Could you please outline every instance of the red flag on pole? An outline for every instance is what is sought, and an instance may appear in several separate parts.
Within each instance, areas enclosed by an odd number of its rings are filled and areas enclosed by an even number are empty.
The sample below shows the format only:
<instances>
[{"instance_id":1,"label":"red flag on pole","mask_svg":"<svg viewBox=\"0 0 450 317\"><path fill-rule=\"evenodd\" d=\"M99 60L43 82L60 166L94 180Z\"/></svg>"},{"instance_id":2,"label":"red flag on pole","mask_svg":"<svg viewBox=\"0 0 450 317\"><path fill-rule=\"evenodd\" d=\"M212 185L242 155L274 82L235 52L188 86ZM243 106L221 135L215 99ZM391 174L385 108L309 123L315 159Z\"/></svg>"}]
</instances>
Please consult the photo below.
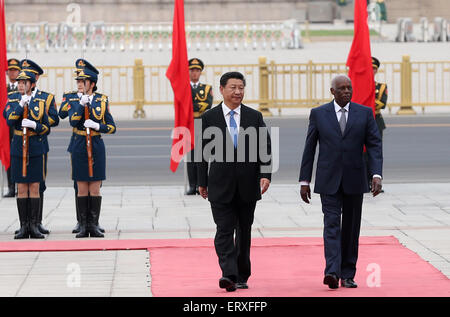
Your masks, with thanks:
<instances>
[{"instance_id":1,"label":"red flag on pole","mask_svg":"<svg viewBox=\"0 0 450 317\"><path fill-rule=\"evenodd\" d=\"M371 55L370 36L367 20L368 16L367 11L367 4L366 0L354 0L354 36L350 52L347 61L347 65L349 68L349 76L352 81L353 89L353 94L352 101L372 108L375 115L375 86Z\"/></svg>"},{"instance_id":2,"label":"red flag on pole","mask_svg":"<svg viewBox=\"0 0 450 317\"><path fill-rule=\"evenodd\" d=\"M9 128L4 117L3 116L3 112L7 102L7 91L6 78L5 73L8 68L7 60L6 43L6 34L5 11L4 0L0 0L0 159L5 169L8 169L10 165L10 149Z\"/></svg>"},{"instance_id":3,"label":"red flag on pole","mask_svg":"<svg viewBox=\"0 0 450 317\"><path fill-rule=\"evenodd\" d=\"M175 3L173 23L172 42L172 59L165 76L170 80L174 94L174 101L175 117L174 128L172 136L173 140L171 153L170 168L175 173L179 163L185 154L189 152L194 147L194 129L193 106L189 74L188 60L185 31L184 10L184 0L176 0Z\"/></svg>"}]
</instances>

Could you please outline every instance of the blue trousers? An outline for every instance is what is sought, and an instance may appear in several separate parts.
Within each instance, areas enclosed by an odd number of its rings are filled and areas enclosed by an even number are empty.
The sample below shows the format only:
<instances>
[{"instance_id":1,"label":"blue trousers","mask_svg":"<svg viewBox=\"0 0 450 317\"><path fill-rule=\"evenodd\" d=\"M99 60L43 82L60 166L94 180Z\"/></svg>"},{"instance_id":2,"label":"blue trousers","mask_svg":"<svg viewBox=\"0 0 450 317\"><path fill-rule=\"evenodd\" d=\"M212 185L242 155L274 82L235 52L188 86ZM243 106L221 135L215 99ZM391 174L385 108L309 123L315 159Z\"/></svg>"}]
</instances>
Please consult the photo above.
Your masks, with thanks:
<instances>
[{"instance_id":1,"label":"blue trousers","mask_svg":"<svg viewBox=\"0 0 450 317\"><path fill-rule=\"evenodd\" d=\"M363 198L363 194L349 195L344 193L341 186L337 193L332 195L325 194L321 194L322 209L324 216L324 229L323 233L325 257L326 263L325 274L334 274L343 279L350 278L354 278L356 271L356 264L358 256L358 251L361 217Z\"/></svg>"}]
</instances>

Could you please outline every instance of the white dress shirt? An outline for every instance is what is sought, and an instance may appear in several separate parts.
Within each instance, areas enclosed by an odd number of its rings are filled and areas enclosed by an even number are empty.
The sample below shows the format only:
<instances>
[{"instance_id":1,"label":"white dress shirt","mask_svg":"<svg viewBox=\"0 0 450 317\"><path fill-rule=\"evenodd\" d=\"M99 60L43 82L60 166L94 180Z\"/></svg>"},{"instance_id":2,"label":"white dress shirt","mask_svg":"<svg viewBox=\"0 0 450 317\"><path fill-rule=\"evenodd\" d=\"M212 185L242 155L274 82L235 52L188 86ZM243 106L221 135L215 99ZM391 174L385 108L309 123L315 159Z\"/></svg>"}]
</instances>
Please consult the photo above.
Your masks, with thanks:
<instances>
[{"instance_id":1,"label":"white dress shirt","mask_svg":"<svg viewBox=\"0 0 450 317\"><path fill-rule=\"evenodd\" d=\"M222 104L222 108L224 116L227 126L228 130L230 133L231 136L230 120L231 116L230 113L231 109L223 102ZM240 105L235 109L234 110L234 119L236 123L237 127L237 133L239 133L240 123L240 115L241 105Z\"/></svg>"},{"instance_id":2,"label":"white dress shirt","mask_svg":"<svg viewBox=\"0 0 450 317\"><path fill-rule=\"evenodd\" d=\"M16 90L18 85L18 82L17 81L13 83L9 83L9 88L12 90Z\"/></svg>"},{"instance_id":3,"label":"white dress shirt","mask_svg":"<svg viewBox=\"0 0 450 317\"><path fill-rule=\"evenodd\" d=\"M193 88L197 88L200 84L200 82L199 81L195 83L191 81L190 84L191 82L191 87Z\"/></svg>"},{"instance_id":4,"label":"white dress shirt","mask_svg":"<svg viewBox=\"0 0 450 317\"><path fill-rule=\"evenodd\" d=\"M340 121L342 114L342 112L340 111L342 107L337 104L335 100L333 101L338 123ZM348 103L343 107L347 110L344 112L346 117L346 122L348 122L349 111L349 107L350 103ZM306 181L300 181L300 184L301 186L310 184L310 182ZM382 179L381 175L375 174L373 176L374 179L376 177Z\"/></svg>"},{"instance_id":5,"label":"white dress shirt","mask_svg":"<svg viewBox=\"0 0 450 317\"><path fill-rule=\"evenodd\" d=\"M341 106L339 106L334 100L334 105L337 117L338 122L340 121L342 113L340 110L341 110ZM344 105L344 109L346 109L345 114L346 118L346 122L348 122L349 107L350 103L347 103L345 107Z\"/></svg>"}]
</instances>

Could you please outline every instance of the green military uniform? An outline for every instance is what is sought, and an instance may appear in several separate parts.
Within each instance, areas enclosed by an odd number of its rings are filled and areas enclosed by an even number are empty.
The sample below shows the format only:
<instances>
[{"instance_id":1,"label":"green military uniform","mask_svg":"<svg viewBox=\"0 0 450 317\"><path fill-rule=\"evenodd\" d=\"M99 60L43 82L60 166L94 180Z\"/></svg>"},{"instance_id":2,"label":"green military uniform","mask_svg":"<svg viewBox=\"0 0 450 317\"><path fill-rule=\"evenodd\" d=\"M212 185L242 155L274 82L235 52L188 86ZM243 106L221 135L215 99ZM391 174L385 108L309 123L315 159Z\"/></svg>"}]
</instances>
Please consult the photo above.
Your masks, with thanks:
<instances>
[{"instance_id":1,"label":"green military uniform","mask_svg":"<svg viewBox=\"0 0 450 317\"><path fill-rule=\"evenodd\" d=\"M386 127L384 120L381 113L381 109L385 109L387 102L388 95L387 92L387 84L383 83L376 82L375 97L375 119L380 132L381 136L383 135L383 130L387 128Z\"/></svg>"},{"instance_id":2,"label":"green military uniform","mask_svg":"<svg viewBox=\"0 0 450 317\"><path fill-rule=\"evenodd\" d=\"M191 82L191 92L193 100L193 114L195 119L200 119L203 113L211 108L213 102L212 85L203 84L199 82L195 83ZM189 188L186 194L191 195L195 194L197 190L197 167L194 158L194 150L192 150L190 156L190 160L187 164L187 168L189 184ZM189 60L189 69L199 69L203 72L204 66L202 61L198 58L194 58Z\"/></svg>"},{"instance_id":3,"label":"green military uniform","mask_svg":"<svg viewBox=\"0 0 450 317\"><path fill-rule=\"evenodd\" d=\"M191 90L193 99L193 106L194 118L200 118L203 113L211 108L213 100L212 90L212 86L205 84L199 83L195 86L191 86Z\"/></svg>"},{"instance_id":4,"label":"green military uniform","mask_svg":"<svg viewBox=\"0 0 450 317\"><path fill-rule=\"evenodd\" d=\"M386 83L375 82L375 120L379 130L381 137L383 137L383 130L387 128L380 110L385 109L387 102L388 95ZM364 158L367 165L367 173L369 184L369 188L371 188L372 175L370 175L369 170L369 164L367 152L364 153ZM377 72L379 67L380 67L380 63L378 59L372 56L372 66L375 72ZM384 189L380 192L384 193Z\"/></svg>"},{"instance_id":5,"label":"green military uniform","mask_svg":"<svg viewBox=\"0 0 450 317\"><path fill-rule=\"evenodd\" d=\"M381 136L383 136L383 130L386 129L386 126L383 118L381 112L382 109L385 109L387 102L388 94L387 87L386 83L375 82L376 87L375 88L375 119L380 132ZM380 67L380 63L378 59L372 56L372 65L375 71Z\"/></svg>"}]
</instances>

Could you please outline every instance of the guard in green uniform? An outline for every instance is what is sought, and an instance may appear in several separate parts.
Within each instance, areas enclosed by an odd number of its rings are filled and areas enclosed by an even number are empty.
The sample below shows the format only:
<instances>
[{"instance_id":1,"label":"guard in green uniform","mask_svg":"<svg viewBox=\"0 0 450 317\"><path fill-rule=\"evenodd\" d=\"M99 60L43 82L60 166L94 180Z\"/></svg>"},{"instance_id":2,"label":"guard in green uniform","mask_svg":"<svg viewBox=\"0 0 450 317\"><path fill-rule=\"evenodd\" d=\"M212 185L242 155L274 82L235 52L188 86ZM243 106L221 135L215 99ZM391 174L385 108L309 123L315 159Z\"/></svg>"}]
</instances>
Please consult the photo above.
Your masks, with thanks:
<instances>
[{"instance_id":1,"label":"guard in green uniform","mask_svg":"<svg viewBox=\"0 0 450 317\"><path fill-rule=\"evenodd\" d=\"M191 89L193 101L193 111L195 119L199 119L204 112L211 108L213 100L212 86L200 83L200 77L204 68L203 62L197 58L189 59L189 70L191 85ZM194 158L194 150L192 150L188 156L187 169L189 187L185 194L188 195L194 195L198 193L197 176L197 170Z\"/></svg>"},{"instance_id":2,"label":"guard in green uniform","mask_svg":"<svg viewBox=\"0 0 450 317\"><path fill-rule=\"evenodd\" d=\"M381 136L383 136L383 130L386 129L386 126L383 118L381 112L382 109L385 109L387 102L388 94L387 87L386 83L382 83L375 81L376 88L375 89L375 119L380 132ZM380 63L378 59L372 56L372 63L374 74L375 76L378 71L379 66L380 68Z\"/></svg>"},{"instance_id":3,"label":"guard in green uniform","mask_svg":"<svg viewBox=\"0 0 450 317\"><path fill-rule=\"evenodd\" d=\"M382 83L375 81L375 120L379 130L381 136L383 139L383 130L387 128L380 110L385 109L387 102L388 94L387 87L386 83ZM380 61L376 58L372 56L372 63L374 75L375 77L380 66ZM369 171L368 164L368 160L367 153L364 153L364 157L367 164L367 171ZM373 176L368 174L368 179L371 180ZM369 188L371 187L371 183L369 180ZM384 193L384 190L382 188L381 193Z\"/></svg>"},{"instance_id":4,"label":"guard in green uniform","mask_svg":"<svg viewBox=\"0 0 450 317\"><path fill-rule=\"evenodd\" d=\"M17 78L21 70L20 65L20 61L13 58L8 60L8 66L7 75L9 82L7 86L7 90L8 96L18 91L18 83ZM16 192L15 188L15 184L12 180L11 167L7 169L8 192L2 197L15 197ZM10 127L10 142L11 144L14 134L14 128Z\"/></svg>"}]
</instances>

